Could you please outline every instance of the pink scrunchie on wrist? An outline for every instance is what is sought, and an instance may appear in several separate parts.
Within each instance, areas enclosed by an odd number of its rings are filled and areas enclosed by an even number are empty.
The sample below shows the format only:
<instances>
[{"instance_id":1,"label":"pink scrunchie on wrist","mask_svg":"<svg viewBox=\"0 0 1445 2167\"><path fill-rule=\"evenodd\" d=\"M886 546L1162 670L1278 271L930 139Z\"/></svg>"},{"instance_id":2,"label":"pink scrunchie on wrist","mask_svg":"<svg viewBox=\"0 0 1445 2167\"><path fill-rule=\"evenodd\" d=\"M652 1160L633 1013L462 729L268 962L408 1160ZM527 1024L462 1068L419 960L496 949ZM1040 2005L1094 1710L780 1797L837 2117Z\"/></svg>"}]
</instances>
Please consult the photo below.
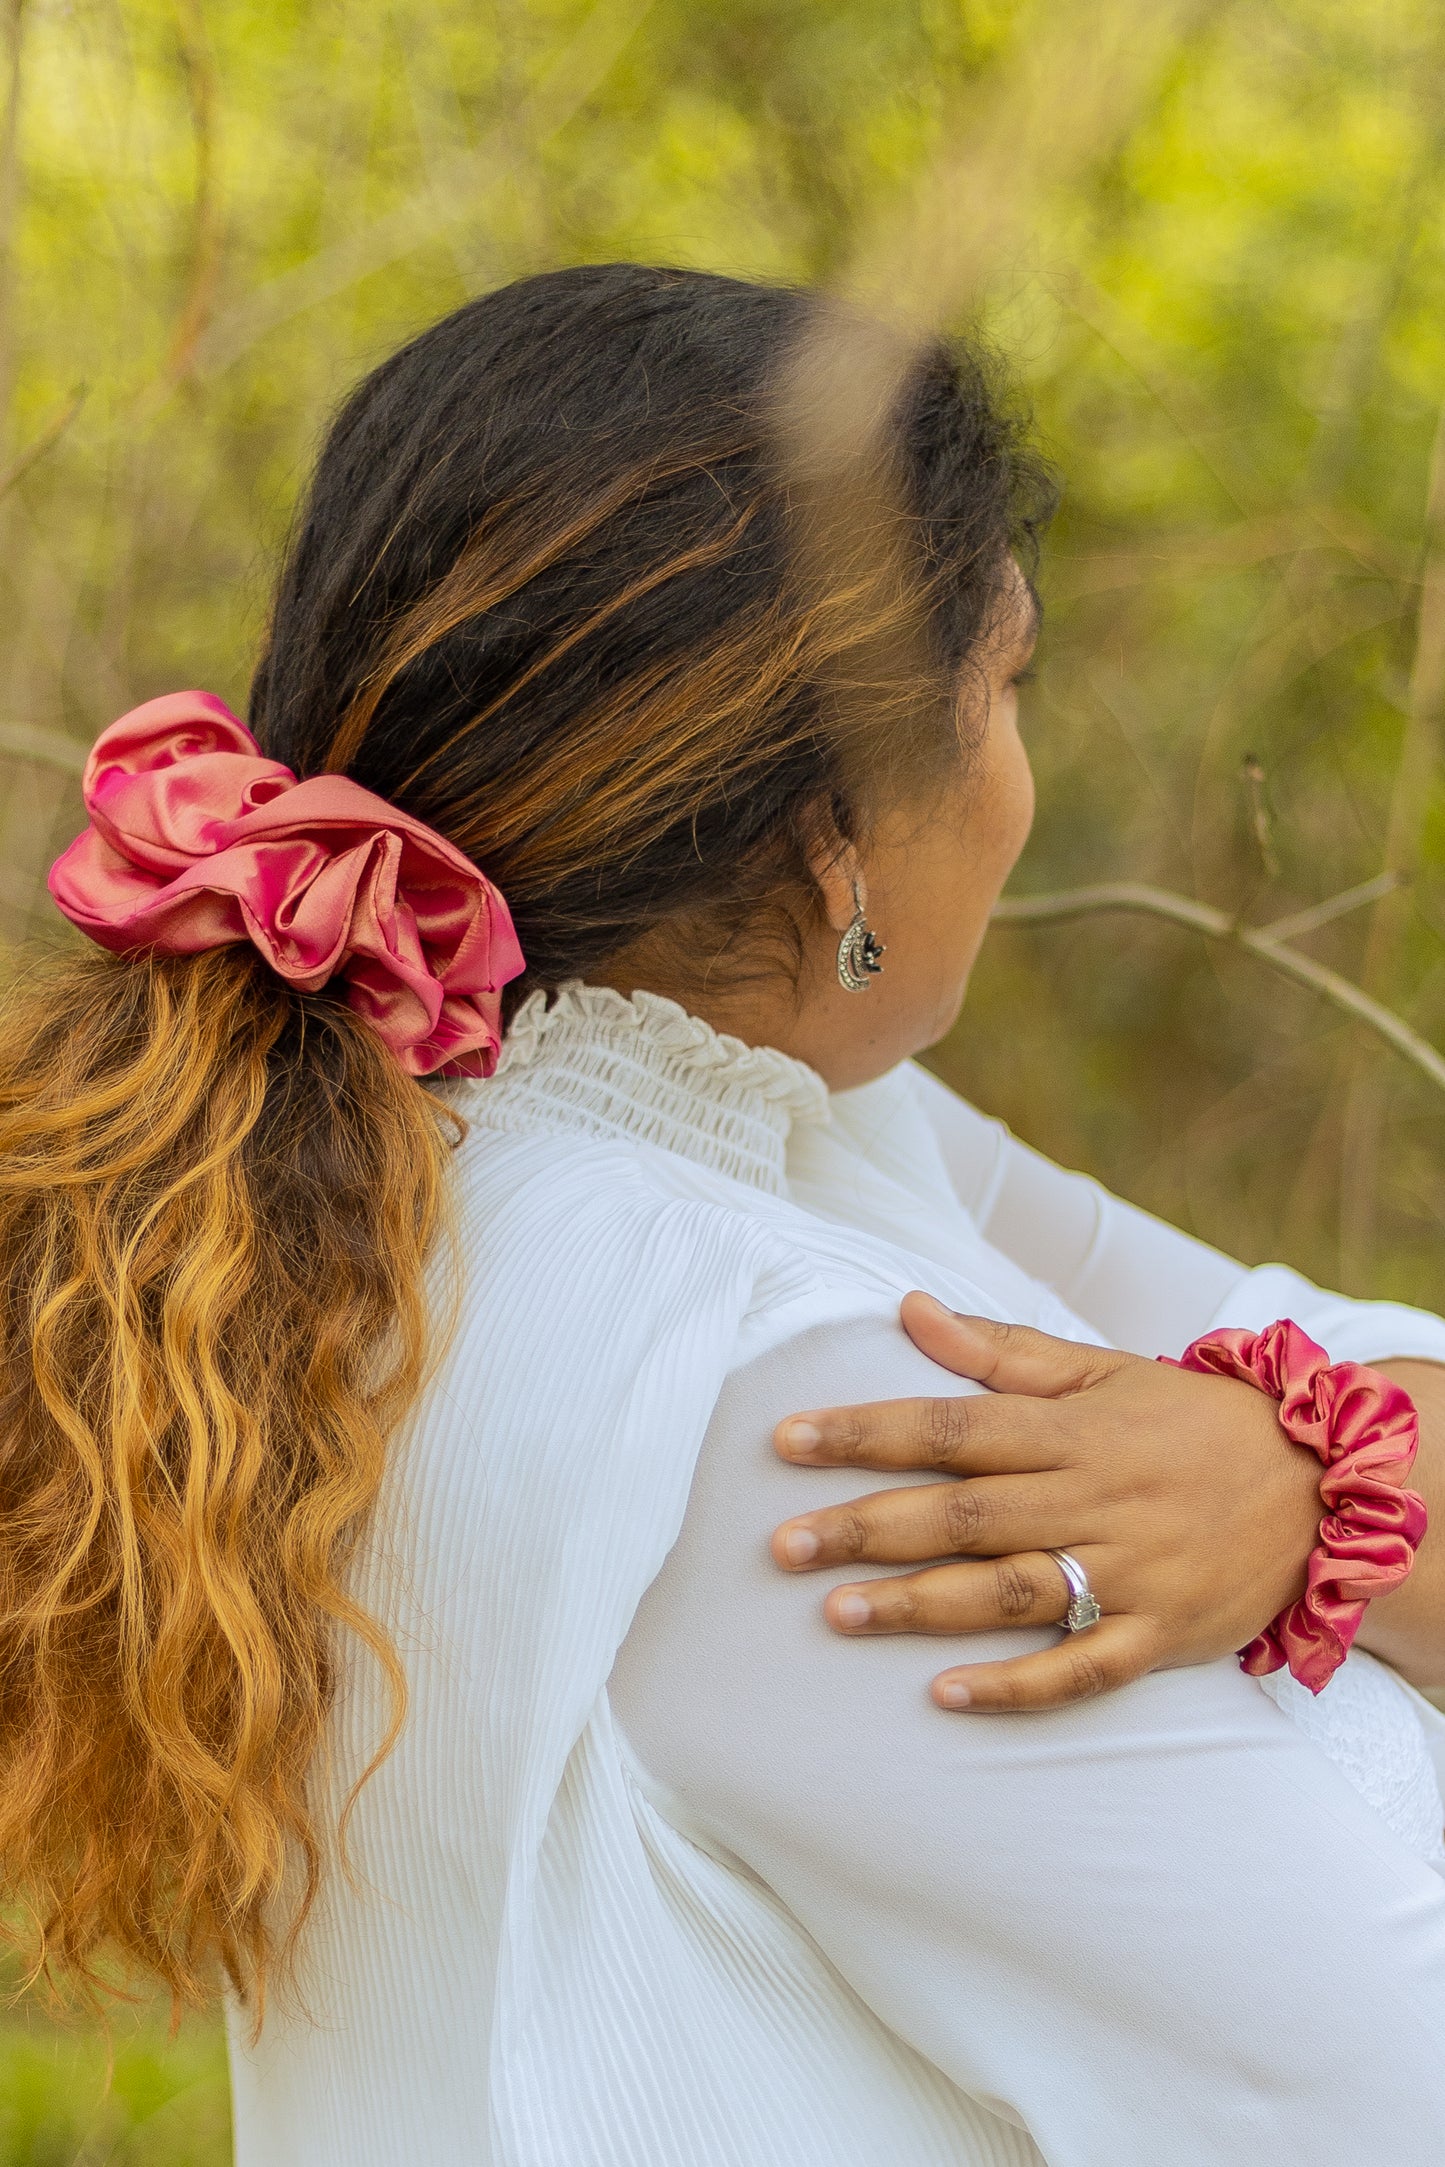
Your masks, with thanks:
<instances>
[{"instance_id":1,"label":"pink scrunchie on wrist","mask_svg":"<svg viewBox=\"0 0 1445 2167\"><path fill-rule=\"evenodd\" d=\"M1424 1499L1405 1485L1418 1445L1418 1420L1413 1401L1403 1388L1373 1369L1352 1362L1331 1363L1327 1354L1296 1323L1281 1319L1258 1333L1226 1328L1194 1341L1174 1366L1249 1382L1279 1402L1278 1418L1288 1437L1314 1451L1323 1464L1319 1541L1308 1561L1306 1592L1240 1653L1241 1667L1254 1676L1285 1667L1314 1694L1319 1692L1348 1653L1368 1602L1399 1587L1409 1572L1428 1521Z\"/></svg>"},{"instance_id":2,"label":"pink scrunchie on wrist","mask_svg":"<svg viewBox=\"0 0 1445 2167\"><path fill-rule=\"evenodd\" d=\"M348 1004L369 1022L409 1074L491 1075L501 1043L501 988L524 968L506 900L469 858L430 828L344 776L324 774L301 780L284 764L266 758L249 730L213 695L192 691L157 698L128 713L100 734L85 768L81 790L92 823L53 864L48 887L60 910L101 946L119 953L189 954L250 940L278 976L305 992L341 978Z\"/></svg>"}]
</instances>

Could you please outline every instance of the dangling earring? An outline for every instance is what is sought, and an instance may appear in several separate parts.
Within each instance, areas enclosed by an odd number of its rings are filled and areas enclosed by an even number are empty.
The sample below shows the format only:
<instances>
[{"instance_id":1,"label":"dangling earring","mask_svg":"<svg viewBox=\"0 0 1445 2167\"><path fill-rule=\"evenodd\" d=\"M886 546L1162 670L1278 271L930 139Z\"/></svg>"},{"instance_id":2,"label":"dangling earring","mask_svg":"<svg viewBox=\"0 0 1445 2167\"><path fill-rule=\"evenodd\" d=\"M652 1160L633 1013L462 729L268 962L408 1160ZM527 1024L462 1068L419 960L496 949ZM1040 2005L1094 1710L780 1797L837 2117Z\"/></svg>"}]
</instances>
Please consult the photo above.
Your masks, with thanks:
<instances>
[{"instance_id":1,"label":"dangling earring","mask_svg":"<svg viewBox=\"0 0 1445 2167\"><path fill-rule=\"evenodd\" d=\"M853 882L855 916L840 939L837 954L837 970L840 983L847 991L868 991L872 976L878 975L883 968L881 959L886 950L865 922L858 881Z\"/></svg>"}]
</instances>

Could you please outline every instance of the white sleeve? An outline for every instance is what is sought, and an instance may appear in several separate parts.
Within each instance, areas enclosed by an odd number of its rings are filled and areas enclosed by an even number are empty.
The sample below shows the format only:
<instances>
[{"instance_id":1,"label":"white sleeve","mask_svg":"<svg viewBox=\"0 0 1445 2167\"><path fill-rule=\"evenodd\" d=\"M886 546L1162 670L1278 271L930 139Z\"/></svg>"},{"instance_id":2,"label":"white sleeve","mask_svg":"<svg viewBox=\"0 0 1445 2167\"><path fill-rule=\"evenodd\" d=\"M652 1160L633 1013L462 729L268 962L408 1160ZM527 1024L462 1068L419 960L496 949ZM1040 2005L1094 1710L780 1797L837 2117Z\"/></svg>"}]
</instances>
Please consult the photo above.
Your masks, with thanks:
<instances>
[{"instance_id":1,"label":"white sleeve","mask_svg":"<svg viewBox=\"0 0 1445 2167\"><path fill-rule=\"evenodd\" d=\"M1232 1661L1156 1674L1123 1691L1049 1715L948 1717L927 1700L927 1681L959 1644L916 1639L843 1640L821 1623L820 1598L842 1575L787 1576L771 1565L766 1540L778 1520L878 1482L790 1467L771 1452L772 1424L798 1405L938 1391L940 1375L887 1320L860 1318L816 1327L733 1374L707 1434L680 1538L627 1635L608 1691L659 1808L686 1836L728 1853L771 1887L866 2004L965 2091L1026 2126L1053 2167L1311 2166L1328 2157L1372 2167L1438 2167L1445 2154L1445 1887ZM970 1635L968 1653L995 1657L1048 1643L1051 1632Z\"/></svg>"},{"instance_id":2,"label":"white sleeve","mask_svg":"<svg viewBox=\"0 0 1445 2167\"><path fill-rule=\"evenodd\" d=\"M1282 1265L1270 1264L1253 1270L1112 1194L1088 1176L1064 1170L1014 1137L1002 1123L984 1116L921 1068L912 1069L914 1086L942 1152L954 1190L985 1238L1118 1346L1149 1355L1180 1352L1190 1340L1219 1325L1259 1328L1281 1316L1291 1316L1337 1359L1376 1362L1405 1356L1445 1362L1445 1321L1404 1304L1357 1301L1327 1292Z\"/></svg>"}]
</instances>

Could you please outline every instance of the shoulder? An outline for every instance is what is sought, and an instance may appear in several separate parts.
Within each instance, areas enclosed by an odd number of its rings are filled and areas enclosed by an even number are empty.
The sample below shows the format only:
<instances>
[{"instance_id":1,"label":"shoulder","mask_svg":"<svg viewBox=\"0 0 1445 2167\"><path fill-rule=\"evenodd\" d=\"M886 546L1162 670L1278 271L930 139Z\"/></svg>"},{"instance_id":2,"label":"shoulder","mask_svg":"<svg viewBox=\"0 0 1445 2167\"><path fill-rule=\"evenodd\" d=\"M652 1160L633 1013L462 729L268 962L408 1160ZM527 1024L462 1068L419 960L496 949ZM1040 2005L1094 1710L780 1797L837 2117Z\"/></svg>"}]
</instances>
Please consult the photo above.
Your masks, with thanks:
<instances>
[{"instance_id":1,"label":"shoulder","mask_svg":"<svg viewBox=\"0 0 1445 2167\"><path fill-rule=\"evenodd\" d=\"M976 1217L987 1205L1015 1141L1005 1124L982 1113L918 1063L908 1060L867 1085L833 1096L833 1121L857 1150L906 1181L944 1187Z\"/></svg>"},{"instance_id":2,"label":"shoulder","mask_svg":"<svg viewBox=\"0 0 1445 2167\"><path fill-rule=\"evenodd\" d=\"M1021 1147L1004 1121L984 1113L918 1063L908 1061L899 1072L912 1103L932 1131L947 1168L950 1182L965 1208L984 1218L1010 1159Z\"/></svg>"},{"instance_id":3,"label":"shoulder","mask_svg":"<svg viewBox=\"0 0 1445 2167\"><path fill-rule=\"evenodd\" d=\"M624 1138L606 1139L562 1131L509 1133L477 1125L459 1143L453 1163L453 1210L464 1280L463 1301L468 1309L499 1301L514 1309L517 1286L535 1282L548 1311L594 1304L614 1314L622 1303L634 1310L667 1299L680 1274L689 1289L756 1270L772 1245L766 1223L727 1182L690 1179L691 1169L666 1154Z\"/></svg>"},{"instance_id":4,"label":"shoulder","mask_svg":"<svg viewBox=\"0 0 1445 2167\"><path fill-rule=\"evenodd\" d=\"M570 1450L573 1430L618 1442L648 1426L665 1402L675 1421L681 1396L705 1418L751 1312L789 1306L816 1276L816 1260L789 1237L789 1209L643 1143L560 1132L507 1133L478 1125L460 1142L454 1159L452 1285L444 1291L453 1321L436 1391L465 1415L490 1464L512 1457L523 1438L534 1463Z\"/></svg>"},{"instance_id":5,"label":"shoulder","mask_svg":"<svg viewBox=\"0 0 1445 2167\"><path fill-rule=\"evenodd\" d=\"M473 1132L456 1150L452 1238L436 1258L434 1291L437 1343L432 1369L395 1452L386 1518L374 1551L401 1603L419 1602L429 1619L450 1618L465 1645L510 1646L519 1617L566 1606L569 1585L640 1588L657 1564L680 1517L694 1456L775 1251L745 1217L708 1199L671 1193L627 1145L561 1136L511 1136Z\"/></svg>"},{"instance_id":6,"label":"shoulder","mask_svg":"<svg viewBox=\"0 0 1445 2167\"><path fill-rule=\"evenodd\" d=\"M456 1153L456 1215L460 1272L454 1336L439 1385L451 1407L482 1427L481 1458L511 1465L523 1439L532 1466L573 1450L567 1426L581 1422L625 1457L667 1402L666 1421L697 1437L730 1370L824 1322L895 1318L902 1294L919 1285L955 1306L1015 1316L977 1245L947 1243L948 1257L912 1247L907 1224L846 1222L794 1200L752 1189L645 1142L556 1132L507 1133L478 1124Z\"/></svg>"},{"instance_id":7,"label":"shoulder","mask_svg":"<svg viewBox=\"0 0 1445 2167\"><path fill-rule=\"evenodd\" d=\"M454 1325L429 1401L436 1447L454 1435L473 1465L531 1480L538 1468L570 1460L584 1436L595 1466L620 1465L662 1435L699 1438L728 1373L763 1350L831 1318L895 1316L901 1295L920 1281L919 1261L867 1232L824 1219L785 1198L754 1191L646 1144L563 1133L514 1135L477 1128L458 1148L456 1166Z\"/></svg>"}]
</instances>

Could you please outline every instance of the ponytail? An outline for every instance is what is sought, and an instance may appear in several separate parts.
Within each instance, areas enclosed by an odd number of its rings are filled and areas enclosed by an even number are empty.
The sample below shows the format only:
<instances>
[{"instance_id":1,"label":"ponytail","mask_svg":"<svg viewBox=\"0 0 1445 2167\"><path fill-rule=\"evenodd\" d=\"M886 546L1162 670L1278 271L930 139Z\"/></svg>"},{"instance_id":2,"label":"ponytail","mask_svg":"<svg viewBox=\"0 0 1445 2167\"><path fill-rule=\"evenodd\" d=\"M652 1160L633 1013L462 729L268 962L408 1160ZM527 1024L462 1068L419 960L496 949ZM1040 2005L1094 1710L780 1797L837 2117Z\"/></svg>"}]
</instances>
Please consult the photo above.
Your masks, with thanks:
<instances>
[{"instance_id":1,"label":"ponytail","mask_svg":"<svg viewBox=\"0 0 1445 2167\"><path fill-rule=\"evenodd\" d=\"M382 1631L346 1594L346 1570L382 1481L387 1434L418 1391L427 1336L422 1268L439 1225L450 1118L341 999L288 989L246 945L192 955L115 960L93 951L22 976L0 1005L0 1623L0 1877L25 1906L30 1971L97 1986L101 1957L114 1953L160 1976L178 2002L205 1999L222 1971L261 2010L269 1968L288 1953L317 1888L323 1852L306 1781L334 1690L337 1632L354 1631L384 1668L392 1697L387 1749L403 1716L403 1673Z\"/></svg>"}]
</instances>

